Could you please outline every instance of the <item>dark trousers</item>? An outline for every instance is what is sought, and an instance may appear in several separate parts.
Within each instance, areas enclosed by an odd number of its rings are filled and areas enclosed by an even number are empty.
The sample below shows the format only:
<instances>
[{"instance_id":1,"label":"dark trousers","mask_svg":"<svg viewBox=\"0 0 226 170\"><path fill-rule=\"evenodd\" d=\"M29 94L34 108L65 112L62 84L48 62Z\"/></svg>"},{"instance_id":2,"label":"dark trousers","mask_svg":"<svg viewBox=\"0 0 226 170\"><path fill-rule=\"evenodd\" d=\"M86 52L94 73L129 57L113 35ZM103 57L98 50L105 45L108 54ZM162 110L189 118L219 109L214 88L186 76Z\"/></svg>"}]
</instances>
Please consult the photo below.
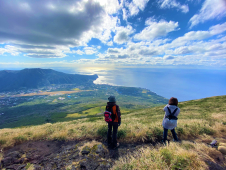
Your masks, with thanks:
<instances>
[{"instance_id":1,"label":"dark trousers","mask_svg":"<svg viewBox=\"0 0 226 170\"><path fill-rule=\"evenodd\" d=\"M167 139L168 129L164 128L163 137L163 142L165 143ZM174 140L174 141L178 141L177 135L174 128L173 130L172 128L171 132L173 136Z\"/></svg>"},{"instance_id":2,"label":"dark trousers","mask_svg":"<svg viewBox=\"0 0 226 170\"><path fill-rule=\"evenodd\" d=\"M118 124L117 122L111 122L113 123L108 123L108 131L107 135L108 145L112 145L113 147L117 146L117 138ZM113 135L112 132L112 127L113 129Z\"/></svg>"}]
</instances>

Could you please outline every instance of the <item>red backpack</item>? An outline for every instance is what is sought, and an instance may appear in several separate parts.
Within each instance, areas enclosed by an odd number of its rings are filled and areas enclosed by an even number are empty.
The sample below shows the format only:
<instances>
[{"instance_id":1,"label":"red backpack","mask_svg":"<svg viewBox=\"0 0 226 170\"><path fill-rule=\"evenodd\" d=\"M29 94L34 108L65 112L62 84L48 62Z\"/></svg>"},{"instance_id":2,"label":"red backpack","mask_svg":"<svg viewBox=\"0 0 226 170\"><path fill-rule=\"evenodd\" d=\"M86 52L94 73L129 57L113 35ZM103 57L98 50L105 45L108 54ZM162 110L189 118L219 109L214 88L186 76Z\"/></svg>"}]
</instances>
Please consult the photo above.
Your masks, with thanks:
<instances>
[{"instance_id":1,"label":"red backpack","mask_svg":"<svg viewBox=\"0 0 226 170\"><path fill-rule=\"evenodd\" d=\"M107 123L115 121L114 120L114 116L115 118L113 111L113 109L108 107L107 107L104 113L105 120ZM114 107L114 106L113 105L113 107Z\"/></svg>"},{"instance_id":2,"label":"red backpack","mask_svg":"<svg viewBox=\"0 0 226 170\"><path fill-rule=\"evenodd\" d=\"M112 113L106 110L104 113L105 120L107 123L112 122L112 116L111 118Z\"/></svg>"}]
</instances>

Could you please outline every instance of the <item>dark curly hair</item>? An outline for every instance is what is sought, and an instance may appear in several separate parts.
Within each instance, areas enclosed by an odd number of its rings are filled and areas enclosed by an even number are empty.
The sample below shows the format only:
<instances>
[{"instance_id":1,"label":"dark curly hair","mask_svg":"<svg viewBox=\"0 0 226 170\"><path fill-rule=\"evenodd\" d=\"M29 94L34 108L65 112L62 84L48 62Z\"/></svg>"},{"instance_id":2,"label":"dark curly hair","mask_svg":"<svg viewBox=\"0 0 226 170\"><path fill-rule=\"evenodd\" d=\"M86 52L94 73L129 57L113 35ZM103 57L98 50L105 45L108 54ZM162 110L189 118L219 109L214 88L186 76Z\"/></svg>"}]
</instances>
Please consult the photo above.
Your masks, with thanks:
<instances>
[{"instance_id":1,"label":"dark curly hair","mask_svg":"<svg viewBox=\"0 0 226 170\"><path fill-rule=\"evenodd\" d=\"M168 104L171 105L173 105L177 106L178 104L178 99L173 97L171 97Z\"/></svg>"}]
</instances>

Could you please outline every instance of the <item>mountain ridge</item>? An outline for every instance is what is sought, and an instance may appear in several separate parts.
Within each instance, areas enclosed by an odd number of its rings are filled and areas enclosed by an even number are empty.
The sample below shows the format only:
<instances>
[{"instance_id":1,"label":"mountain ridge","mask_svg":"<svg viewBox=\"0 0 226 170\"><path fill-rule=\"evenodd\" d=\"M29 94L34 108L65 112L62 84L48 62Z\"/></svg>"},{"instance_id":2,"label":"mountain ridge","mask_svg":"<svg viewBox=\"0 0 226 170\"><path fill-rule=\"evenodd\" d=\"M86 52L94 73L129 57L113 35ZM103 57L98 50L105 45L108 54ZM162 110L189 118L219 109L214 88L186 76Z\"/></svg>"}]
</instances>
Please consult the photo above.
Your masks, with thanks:
<instances>
[{"instance_id":1,"label":"mountain ridge","mask_svg":"<svg viewBox=\"0 0 226 170\"><path fill-rule=\"evenodd\" d=\"M93 84L93 81L99 77L96 75L90 75L70 74L60 72L50 69L33 68L29 69L27 67L27 69L12 71L14 70L6 70L0 71L0 92L7 91L19 90L24 88L29 89L33 88L37 88L45 86L48 86L52 84L71 84L80 85L89 84Z\"/></svg>"}]
</instances>

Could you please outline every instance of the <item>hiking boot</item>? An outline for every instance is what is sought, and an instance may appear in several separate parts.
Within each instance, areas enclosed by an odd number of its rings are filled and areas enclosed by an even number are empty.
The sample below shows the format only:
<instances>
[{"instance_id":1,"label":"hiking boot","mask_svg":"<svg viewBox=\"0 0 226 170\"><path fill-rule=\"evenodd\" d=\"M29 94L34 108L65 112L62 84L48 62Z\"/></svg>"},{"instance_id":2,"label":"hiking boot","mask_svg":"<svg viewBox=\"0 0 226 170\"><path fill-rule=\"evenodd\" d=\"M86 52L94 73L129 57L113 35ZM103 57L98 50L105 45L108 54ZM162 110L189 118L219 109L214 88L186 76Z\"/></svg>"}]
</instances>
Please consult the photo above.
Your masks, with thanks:
<instances>
[{"instance_id":1,"label":"hiking boot","mask_svg":"<svg viewBox=\"0 0 226 170\"><path fill-rule=\"evenodd\" d=\"M119 147L119 143L118 142L116 146L113 146L112 150L113 149L114 150L118 148Z\"/></svg>"}]
</instances>

